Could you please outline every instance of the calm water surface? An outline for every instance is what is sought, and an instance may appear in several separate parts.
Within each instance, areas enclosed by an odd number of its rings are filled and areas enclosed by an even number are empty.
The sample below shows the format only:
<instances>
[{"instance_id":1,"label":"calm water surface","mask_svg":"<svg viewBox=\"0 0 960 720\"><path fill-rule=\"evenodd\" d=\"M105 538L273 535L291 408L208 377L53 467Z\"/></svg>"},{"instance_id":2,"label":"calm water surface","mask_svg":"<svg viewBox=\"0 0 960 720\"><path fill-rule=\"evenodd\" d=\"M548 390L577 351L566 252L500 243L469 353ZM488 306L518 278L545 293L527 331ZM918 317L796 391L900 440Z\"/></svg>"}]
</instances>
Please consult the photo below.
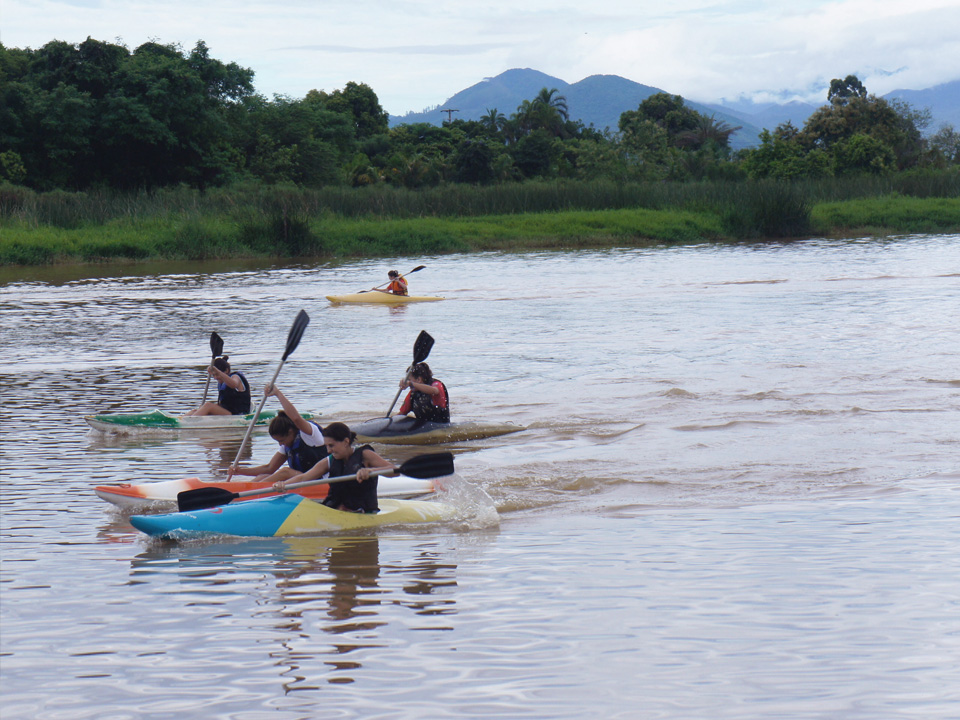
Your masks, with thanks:
<instances>
[{"instance_id":1,"label":"calm water surface","mask_svg":"<svg viewBox=\"0 0 960 720\"><path fill-rule=\"evenodd\" d=\"M4 720L161 719L452 718L960 718L960 235L779 245L395 258L336 265L199 264L15 271L0 273L2 485L0 608L0 716ZM221 476L237 454L242 434L103 436L87 429L84 413L189 409L203 396L209 332L218 331L233 364L261 388L277 366L291 322L302 307L312 323L277 381L300 407L351 422L386 413L421 329L436 337L429 363L450 388L454 419L521 424L525 432L453 446L459 476L450 497L470 518L447 527L391 529L360 537L232 539L174 544L148 540L91 491L94 484ZM413 293L445 295L446 301L399 308L330 305L323 296L367 288L421 263L427 268L409 277ZM243 459L262 463L276 450L268 436L256 434ZM418 450L380 445L383 455L400 462Z\"/></svg>"}]
</instances>

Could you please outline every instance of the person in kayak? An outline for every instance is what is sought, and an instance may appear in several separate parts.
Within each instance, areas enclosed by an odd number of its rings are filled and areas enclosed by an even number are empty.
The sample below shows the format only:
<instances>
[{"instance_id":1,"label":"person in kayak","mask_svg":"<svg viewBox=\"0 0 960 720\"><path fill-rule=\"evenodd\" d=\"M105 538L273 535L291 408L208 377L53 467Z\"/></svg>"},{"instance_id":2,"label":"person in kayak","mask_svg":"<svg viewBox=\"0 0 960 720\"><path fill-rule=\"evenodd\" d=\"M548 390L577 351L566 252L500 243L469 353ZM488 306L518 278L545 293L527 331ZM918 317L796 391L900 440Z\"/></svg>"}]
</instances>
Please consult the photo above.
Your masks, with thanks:
<instances>
[{"instance_id":1,"label":"person in kayak","mask_svg":"<svg viewBox=\"0 0 960 720\"><path fill-rule=\"evenodd\" d=\"M401 388L411 388L399 411L399 415L407 415L412 412L418 420L426 422L450 423L450 417L448 393L444 383L434 378L430 367L424 361L414 365L407 378L399 383Z\"/></svg>"},{"instance_id":2,"label":"person in kayak","mask_svg":"<svg viewBox=\"0 0 960 720\"><path fill-rule=\"evenodd\" d=\"M185 416L228 415L234 415L247 414L251 412L251 396L249 383L241 371L232 371L226 355L215 359L206 372L218 381L218 398L216 402L207 401L198 408L185 413Z\"/></svg>"},{"instance_id":3,"label":"person in kayak","mask_svg":"<svg viewBox=\"0 0 960 720\"><path fill-rule=\"evenodd\" d=\"M277 482L297 475L311 469L328 455L321 425L303 418L289 399L274 385L269 385L265 390L265 397L277 397L283 409L273 418L268 427L269 434L279 445L279 449L268 463L253 467L238 467L235 471L236 475L255 476L256 481Z\"/></svg>"},{"instance_id":4,"label":"person in kayak","mask_svg":"<svg viewBox=\"0 0 960 720\"><path fill-rule=\"evenodd\" d=\"M327 457L315 464L310 470L275 483L273 487L277 492L284 492L287 484L322 478L326 472L332 477L356 474L356 479L331 483L323 504L336 510L363 513L379 513L378 498L378 475L371 475L370 469L387 468L394 472L386 473L392 476L396 475L396 467L377 454L369 444L354 448L355 434L345 423L334 422L322 430L327 453Z\"/></svg>"},{"instance_id":5,"label":"person in kayak","mask_svg":"<svg viewBox=\"0 0 960 720\"><path fill-rule=\"evenodd\" d=\"M388 273L389 283L386 289L380 290L382 292L404 296L408 296L408 286L404 277L399 274L396 270L390 270Z\"/></svg>"}]
</instances>

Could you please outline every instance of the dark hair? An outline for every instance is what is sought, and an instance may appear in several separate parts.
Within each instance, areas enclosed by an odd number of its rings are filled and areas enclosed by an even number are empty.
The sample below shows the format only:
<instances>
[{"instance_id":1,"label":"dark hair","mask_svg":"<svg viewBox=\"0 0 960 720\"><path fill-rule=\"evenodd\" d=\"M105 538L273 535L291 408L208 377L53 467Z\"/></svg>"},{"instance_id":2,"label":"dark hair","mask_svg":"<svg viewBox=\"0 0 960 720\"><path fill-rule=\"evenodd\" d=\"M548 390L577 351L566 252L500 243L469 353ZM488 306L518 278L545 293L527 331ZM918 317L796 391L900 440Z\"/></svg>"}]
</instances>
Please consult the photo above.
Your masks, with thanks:
<instances>
[{"instance_id":1,"label":"dark hair","mask_svg":"<svg viewBox=\"0 0 960 720\"><path fill-rule=\"evenodd\" d=\"M392 270L388 271L388 277L398 277L399 273L395 270Z\"/></svg>"},{"instance_id":2,"label":"dark hair","mask_svg":"<svg viewBox=\"0 0 960 720\"><path fill-rule=\"evenodd\" d=\"M220 357L215 358L213 362L214 367L223 372L229 374L230 370L230 366L228 362L228 356L225 355Z\"/></svg>"},{"instance_id":3,"label":"dark hair","mask_svg":"<svg viewBox=\"0 0 960 720\"><path fill-rule=\"evenodd\" d=\"M432 372L428 364L424 362L420 362L413 366L410 372L411 377L415 376L421 378L425 384L430 385L433 381L433 377Z\"/></svg>"},{"instance_id":4,"label":"dark hair","mask_svg":"<svg viewBox=\"0 0 960 720\"><path fill-rule=\"evenodd\" d=\"M356 438L356 433L352 431L346 424L339 422L334 422L322 429L322 433L325 438L330 438L337 441L349 440L352 444Z\"/></svg>"},{"instance_id":5,"label":"dark hair","mask_svg":"<svg viewBox=\"0 0 960 720\"><path fill-rule=\"evenodd\" d=\"M268 429L270 436L274 438L286 436L293 431L299 431L299 429L292 419L287 416L285 412L280 410L270 423Z\"/></svg>"}]
</instances>

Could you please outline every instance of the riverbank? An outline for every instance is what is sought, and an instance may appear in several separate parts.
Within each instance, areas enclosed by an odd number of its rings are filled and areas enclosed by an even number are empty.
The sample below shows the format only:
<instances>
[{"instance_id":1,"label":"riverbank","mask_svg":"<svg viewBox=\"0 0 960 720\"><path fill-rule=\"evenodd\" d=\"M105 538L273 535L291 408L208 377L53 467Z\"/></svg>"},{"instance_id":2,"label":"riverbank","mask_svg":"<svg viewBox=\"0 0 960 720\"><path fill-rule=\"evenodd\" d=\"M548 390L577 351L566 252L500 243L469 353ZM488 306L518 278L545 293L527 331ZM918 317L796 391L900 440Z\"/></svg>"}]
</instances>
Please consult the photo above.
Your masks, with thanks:
<instances>
[{"instance_id":1,"label":"riverbank","mask_svg":"<svg viewBox=\"0 0 960 720\"><path fill-rule=\"evenodd\" d=\"M808 204L802 196L788 192L772 199L747 197L741 203L689 203L694 209L636 208L526 212L472 216L378 217L347 217L323 211L313 214L303 209L283 207L275 211L177 212L112 217L102 222L88 220L61 227L6 217L0 227L0 265L41 265L127 261L268 258L334 258L434 254L511 249L569 249L618 246L633 247L714 242L766 241L822 236L836 237L960 231L960 198L902 196L898 194Z\"/></svg>"}]
</instances>

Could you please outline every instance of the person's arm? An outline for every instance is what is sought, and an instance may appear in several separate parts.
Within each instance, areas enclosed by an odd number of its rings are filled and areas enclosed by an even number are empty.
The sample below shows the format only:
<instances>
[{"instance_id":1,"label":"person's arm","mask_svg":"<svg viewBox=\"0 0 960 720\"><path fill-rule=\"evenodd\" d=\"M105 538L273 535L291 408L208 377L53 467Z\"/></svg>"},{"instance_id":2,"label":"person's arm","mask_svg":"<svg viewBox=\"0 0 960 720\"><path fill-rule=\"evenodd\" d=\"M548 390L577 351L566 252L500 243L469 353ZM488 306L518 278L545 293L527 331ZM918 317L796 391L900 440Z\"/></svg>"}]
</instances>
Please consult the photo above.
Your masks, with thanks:
<instances>
[{"instance_id":1,"label":"person's arm","mask_svg":"<svg viewBox=\"0 0 960 720\"><path fill-rule=\"evenodd\" d=\"M357 481L361 483L369 478L371 469L390 468L393 472L381 474L392 476L397 476L396 466L383 458L373 450L368 448L363 451L363 458L364 466L359 469L357 473Z\"/></svg>"},{"instance_id":2,"label":"person's arm","mask_svg":"<svg viewBox=\"0 0 960 720\"><path fill-rule=\"evenodd\" d=\"M265 390L265 395L268 396L272 395L277 397L286 414L294 423L300 431L309 435L313 434L315 426L301 416L295 407L275 385L269 385Z\"/></svg>"},{"instance_id":3,"label":"person's arm","mask_svg":"<svg viewBox=\"0 0 960 720\"><path fill-rule=\"evenodd\" d=\"M412 391L407 393L407 395L398 411L398 416L406 416L411 412L412 408Z\"/></svg>"},{"instance_id":4,"label":"person's arm","mask_svg":"<svg viewBox=\"0 0 960 720\"><path fill-rule=\"evenodd\" d=\"M268 463L254 467L237 467L233 474L248 476L255 476L263 474L271 474L280 468L286 460L286 455L281 452L277 452Z\"/></svg>"},{"instance_id":5,"label":"person's arm","mask_svg":"<svg viewBox=\"0 0 960 720\"><path fill-rule=\"evenodd\" d=\"M209 374L216 379L219 383L223 383L240 392L244 391L244 386L241 378L237 375L229 375L223 372L211 364L208 369Z\"/></svg>"},{"instance_id":6,"label":"person's arm","mask_svg":"<svg viewBox=\"0 0 960 720\"><path fill-rule=\"evenodd\" d=\"M316 463L312 468L305 472L293 476L275 483L273 488L280 492L284 491L286 484L297 482L314 480L322 477L329 470L329 455Z\"/></svg>"},{"instance_id":7,"label":"person's arm","mask_svg":"<svg viewBox=\"0 0 960 720\"><path fill-rule=\"evenodd\" d=\"M439 394L440 390L435 386L410 380L408 384L413 389L424 393L431 396Z\"/></svg>"}]
</instances>

